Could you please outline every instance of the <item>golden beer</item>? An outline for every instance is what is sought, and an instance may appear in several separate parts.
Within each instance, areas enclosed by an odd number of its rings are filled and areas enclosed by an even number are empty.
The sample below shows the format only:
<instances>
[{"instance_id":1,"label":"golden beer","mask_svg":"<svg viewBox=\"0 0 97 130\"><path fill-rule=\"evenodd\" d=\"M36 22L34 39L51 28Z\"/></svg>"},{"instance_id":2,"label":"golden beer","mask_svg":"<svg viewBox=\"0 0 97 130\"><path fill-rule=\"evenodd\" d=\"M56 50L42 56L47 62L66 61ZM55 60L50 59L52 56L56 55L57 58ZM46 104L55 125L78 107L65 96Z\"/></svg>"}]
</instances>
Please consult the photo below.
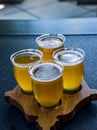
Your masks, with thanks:
<instances>
[{"instance_id":1,"label":"golden beer","mask_svg":"<svg viewBox=\"0 0 97 130\"><path fill-rule=\"evenodd\" d=\"M44 34L46 35L43 35L37 38L36 41L38 45L39 50L42 51L43 55L43 61L48 60L52 60L53 59L52 56L53 52L58 49L63 48L64 48L64 44L65 38L64 36L60 34L56 35Z\"/></svg>"},{"instance_id":2,"label":"golden beer","mask_svg":"<svg viewBox=\"0 0 97 130\"><path fill-rule=\"evenodd\" d=\"M16 80L18 84L21 88L24 93L29 94L33 92L32 81L32 80L28 73L28 68L31 66L33 66L39 63L40 63L40 62L42 58L42 53L40 51L33 49L24 49L26 50L21 50L11 55L11 58L10 58L14 66L13 69L14 67L14 75Z\"/></svg>"},{"instance_id":3,"label":"golden beer","mask_svg":"<svg viewBox=\"0 0 97 130\"><path fill-rule=\"evenodd\" d=\"M62 97L63 89L63 81L62 77L63 67L55 63L47 62L39 64L38 65L33 67L30 71L31 72L29 72L31 76L33 79L33 89L35 96L36 99L39 104L44 108L53 108L53 107L55 108L59 102Z\"/></svg>"},{"instance_id":4,"label":"golden beer","mask_svg":"<svg viewBox=\"0 0 97 130\"><path fill-rule=\"evenodd\" d=\"M76 91L80 90L80 86L82 81L84 77L84 58L85 54L83 50L79 48L67 48L69 49L65 49L57 50L53 55L55 61L56 59L56 61L61 63L64 67L63 78L64 92L70 92L68 93L78 92Z\"/></svg>"}]
</instances>

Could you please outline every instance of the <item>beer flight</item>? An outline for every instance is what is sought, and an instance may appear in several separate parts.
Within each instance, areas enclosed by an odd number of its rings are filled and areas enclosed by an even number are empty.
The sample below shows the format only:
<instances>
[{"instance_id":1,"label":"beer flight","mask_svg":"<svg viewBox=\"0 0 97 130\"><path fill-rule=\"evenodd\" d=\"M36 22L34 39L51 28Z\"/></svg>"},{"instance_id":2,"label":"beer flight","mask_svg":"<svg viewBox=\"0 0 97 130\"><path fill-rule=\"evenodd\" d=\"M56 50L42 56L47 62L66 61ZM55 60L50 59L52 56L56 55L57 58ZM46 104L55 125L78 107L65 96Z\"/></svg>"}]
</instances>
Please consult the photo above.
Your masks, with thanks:
<instances>
[{"instance_id":1,"label":"beer flight","mask_svg":"<svg viewBox=\"0 0 97 130\"><path fill-rule=\"evenodd\" d=\"M13 65L13 68L14 76L19 86L24 94L31 95L35 96L37 102L39 106L46 109L57 108L62 104L62 95L67 93L71 94L80 91L81 87L81 83L84 77L84 63L85 51L80 48L76 48L72 47L70 48L66 48L64 47L65 37L61 34L55 35L45 34L36 38L36 42L38 46L38 49L28 49L20 50L14 53L10 56L10 59Z\"/></svg>"}]
</instances>

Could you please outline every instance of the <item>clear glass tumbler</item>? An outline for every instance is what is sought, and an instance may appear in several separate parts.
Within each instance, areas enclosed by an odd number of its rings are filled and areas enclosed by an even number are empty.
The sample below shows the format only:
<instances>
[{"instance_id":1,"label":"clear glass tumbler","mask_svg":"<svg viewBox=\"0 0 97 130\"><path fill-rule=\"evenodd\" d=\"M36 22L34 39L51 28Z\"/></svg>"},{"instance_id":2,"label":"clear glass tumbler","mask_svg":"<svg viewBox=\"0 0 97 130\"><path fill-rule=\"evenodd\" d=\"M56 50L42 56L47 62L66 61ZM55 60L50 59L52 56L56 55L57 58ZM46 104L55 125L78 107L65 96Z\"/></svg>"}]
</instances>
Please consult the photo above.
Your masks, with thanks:
<instances>
[{"instance_id":1,"label":"clear glass tumbler","mask_svg":"<svg viewBox=\"0 0 97 130\"><path fill-rule=\"evenodd\" d=\"M45 35L42 35L36 38L36 42L38 46L38 49L43 52L43 61L48 60L53 60L52 55L55 50L62 48L64 48L65 37L61 34L55 35L47 34L43 34Z\"/></svg>"},{"instance_id":2,"label":"clear glass tumbler","mask_svg":"<svg viewBox=\"0 0 97 130\"><path fill-rule=\"evenodd\" d=\"M59 62L64 66L63 79L64 93L74 93L80 90L81 88L81 83L84 77L84 60L85 54L84 50L83 50L80 48L63 48L65 49L60 49L56 51L53 53L53 57L54 61L59 63Z\"/></svg>"},{"instance_id":3,"label":"clear glass tumbler","mask_svg":"<svg viewBox=\"0 0 97 130\"><path fill-rule=\"evenodd\" d=\"M21 50L16 52L11 55L10 59L13 65L14 75L16 80L18 84L21 88L22 92L26 94L31 94L33 93L33 89L32 80L30 76L29 75L28 71L29 67L39 64L42 60L42 56L43 56L41 51L40 51L36 49L23 49L25 50Z\"/></svg>"},{"instance_id":4,"label":"clear glass tumbler","mask_svg":"<svg viewBox=\"0 0 97 130\"><path fill-rule=\"evenodd\" d=\"M43 62L29 69L29 73L31 77L33 80L33 89L35 97L37 101L40 105L42 108L49 109L54 108L54 109L59 107L61 104L61 100L63 92L63 80L62 75L64 67L61 65L53 61L45 61L47 62Z\"/></svg>"}]
</instances>

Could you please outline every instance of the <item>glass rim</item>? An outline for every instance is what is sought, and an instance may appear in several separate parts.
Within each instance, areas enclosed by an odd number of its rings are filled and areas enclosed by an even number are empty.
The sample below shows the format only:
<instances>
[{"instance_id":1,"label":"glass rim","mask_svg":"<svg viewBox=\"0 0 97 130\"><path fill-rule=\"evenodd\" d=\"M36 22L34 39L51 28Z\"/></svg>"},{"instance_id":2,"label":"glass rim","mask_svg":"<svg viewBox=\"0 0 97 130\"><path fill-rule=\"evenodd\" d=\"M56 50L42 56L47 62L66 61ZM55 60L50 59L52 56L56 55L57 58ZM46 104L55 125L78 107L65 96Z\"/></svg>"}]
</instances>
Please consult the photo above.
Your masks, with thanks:
<instances>
[{"instance_id":1,"label":"glass rim","mask_svg":"<svg viewBox=\"0 0 97 130\"><path fill-rule=\"evenodd\" d=\"M62 44L64 44L64 43L66 40L65 36L62 34L44 34L42 35L37 37L36 40L37 45L41 47L41 45L38 45L41 43L42 39L49 38L47 37L54 38L60 39Z\"/></svg>"},{"instance_id":2,"label":"glass rim","mask_svg":"<svg viewBox=\"0 0 97 130\"><path fill-rule=\"evenodd\" d=\"M64 64L65 64L64 61L62 61L58 60L58 56L55 55L58 55L62 52L67 53L68 52L72 52L74 54L80 55L80 59L76 60L78 61L82 61L80 63L84 61L85 53L86 52L82 49L78 47L67 47L69 48L65 48L57 49L57 50L53 52L52 56L55 61L58 61ZM71 64L71 66L72 66L72 65Z\"/></svg>"},{"instance_id":3,"label":"glass rim","mask_svg":"<svg viewBox=\"0 0 97 130\"><path fill-rule=\"evenodd\" d=\"M37 63L40 63L42 60L43 54L40 50L36 49L24 49L17 51L12 54L11 53L10 60L11 61L13 65L24 68L27 68L36 64ZM25 64L27 63L24 64L16 63L14 60L15 57L20 55L23 54L35 54L33 53L37 53L41 56L40 57L39 61L38 61L35 63L31 62L33 63L29 63Z\"/></svg>"},{"instance_id":4,"label":"glass rim","mask_svg":"<svg viewBox=\"0 0 97 130\"><path fill-rule=\"evenodd\" d=\"M28 72L30 75L30 77L36 81L43 82L43 83L46 82L51 82L56 80L60 77L62 76L64 68L62 64L58 63L56 63L56 62L52 60L47 60L49 61L43 61L38 64L35 66L33 66L29 67ZM53 64L55 65L53 66L57 66L60 70L59 74L57 75L59 76L56 76L52 79L43 79L35 77L33 73L38 67L43 65L44 64L50 64L48 63Z\"/></svg>"}]
</instances>

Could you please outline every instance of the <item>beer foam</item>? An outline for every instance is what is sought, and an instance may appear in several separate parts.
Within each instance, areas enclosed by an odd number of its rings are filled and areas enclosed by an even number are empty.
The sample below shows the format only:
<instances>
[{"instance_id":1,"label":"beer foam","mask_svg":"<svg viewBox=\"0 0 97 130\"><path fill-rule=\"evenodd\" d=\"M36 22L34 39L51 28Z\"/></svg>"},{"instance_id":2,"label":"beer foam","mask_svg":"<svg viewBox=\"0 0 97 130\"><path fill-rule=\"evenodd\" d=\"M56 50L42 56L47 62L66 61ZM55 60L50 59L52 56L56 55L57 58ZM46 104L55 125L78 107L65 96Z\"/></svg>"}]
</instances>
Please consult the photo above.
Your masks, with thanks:
<instances>
[{"instance_id":1,"label":"beer foam","mask_svg":"<svg viewBox=\"0 0 97 130\"><path fill-rule=\"evenodd\" d=\"M17 56L13 58L13 62L16 66L21 67L26 67L24 68L28 67L27 68L38 63L40 63L41 59L41 58L40 54L39 54L35 52L25 52L27 53L22 53L17 55ZM21 63L18 59L19 56L21 59ZM24 60L24 57L26 56L27 61ZM37 59L36 60L36 58L37 58ZM16 59L17 59L17 60L16 61Z\"/></svg>"},{"instance_id":2,"label":"beer foam","mask_svg":"<svg viewBox=\"0 0 97 130\"><path fill-rule=\"evenodd\" d=\"M62 70L61 66L53 63L44 63L40 64L32 68L31 73L31 74L34 80L35 79L39 81L46 82L55 80L60 77L63 69Z\"/></svg>"},{"instance_id":3,"label":"beer foam","mask_svg":"<svg viewBox=\"0 0 97 130\"><path fill-rule=\"evenodd\" d=\"M61 62L64 66L70 66L79 64L83 61L83 57L81 53L77 53L74 51L69 51L71 52L67 51L68 52L64 51L60 51L62 52L58 52L55 56L55 60L56 59Z\"/></svg>"},{"instance_id":4,"label":"beer foam","mask_svg":"<svg viewBox=\"0 0 97 130\"><path fill-rule=\"evenodd\" d=\"M39 41L38 45L43 48L57 48L63 45L63 40L59 38L53 37L48 37L50 38L45 38Z\"/></svg>"}]
</instances>

